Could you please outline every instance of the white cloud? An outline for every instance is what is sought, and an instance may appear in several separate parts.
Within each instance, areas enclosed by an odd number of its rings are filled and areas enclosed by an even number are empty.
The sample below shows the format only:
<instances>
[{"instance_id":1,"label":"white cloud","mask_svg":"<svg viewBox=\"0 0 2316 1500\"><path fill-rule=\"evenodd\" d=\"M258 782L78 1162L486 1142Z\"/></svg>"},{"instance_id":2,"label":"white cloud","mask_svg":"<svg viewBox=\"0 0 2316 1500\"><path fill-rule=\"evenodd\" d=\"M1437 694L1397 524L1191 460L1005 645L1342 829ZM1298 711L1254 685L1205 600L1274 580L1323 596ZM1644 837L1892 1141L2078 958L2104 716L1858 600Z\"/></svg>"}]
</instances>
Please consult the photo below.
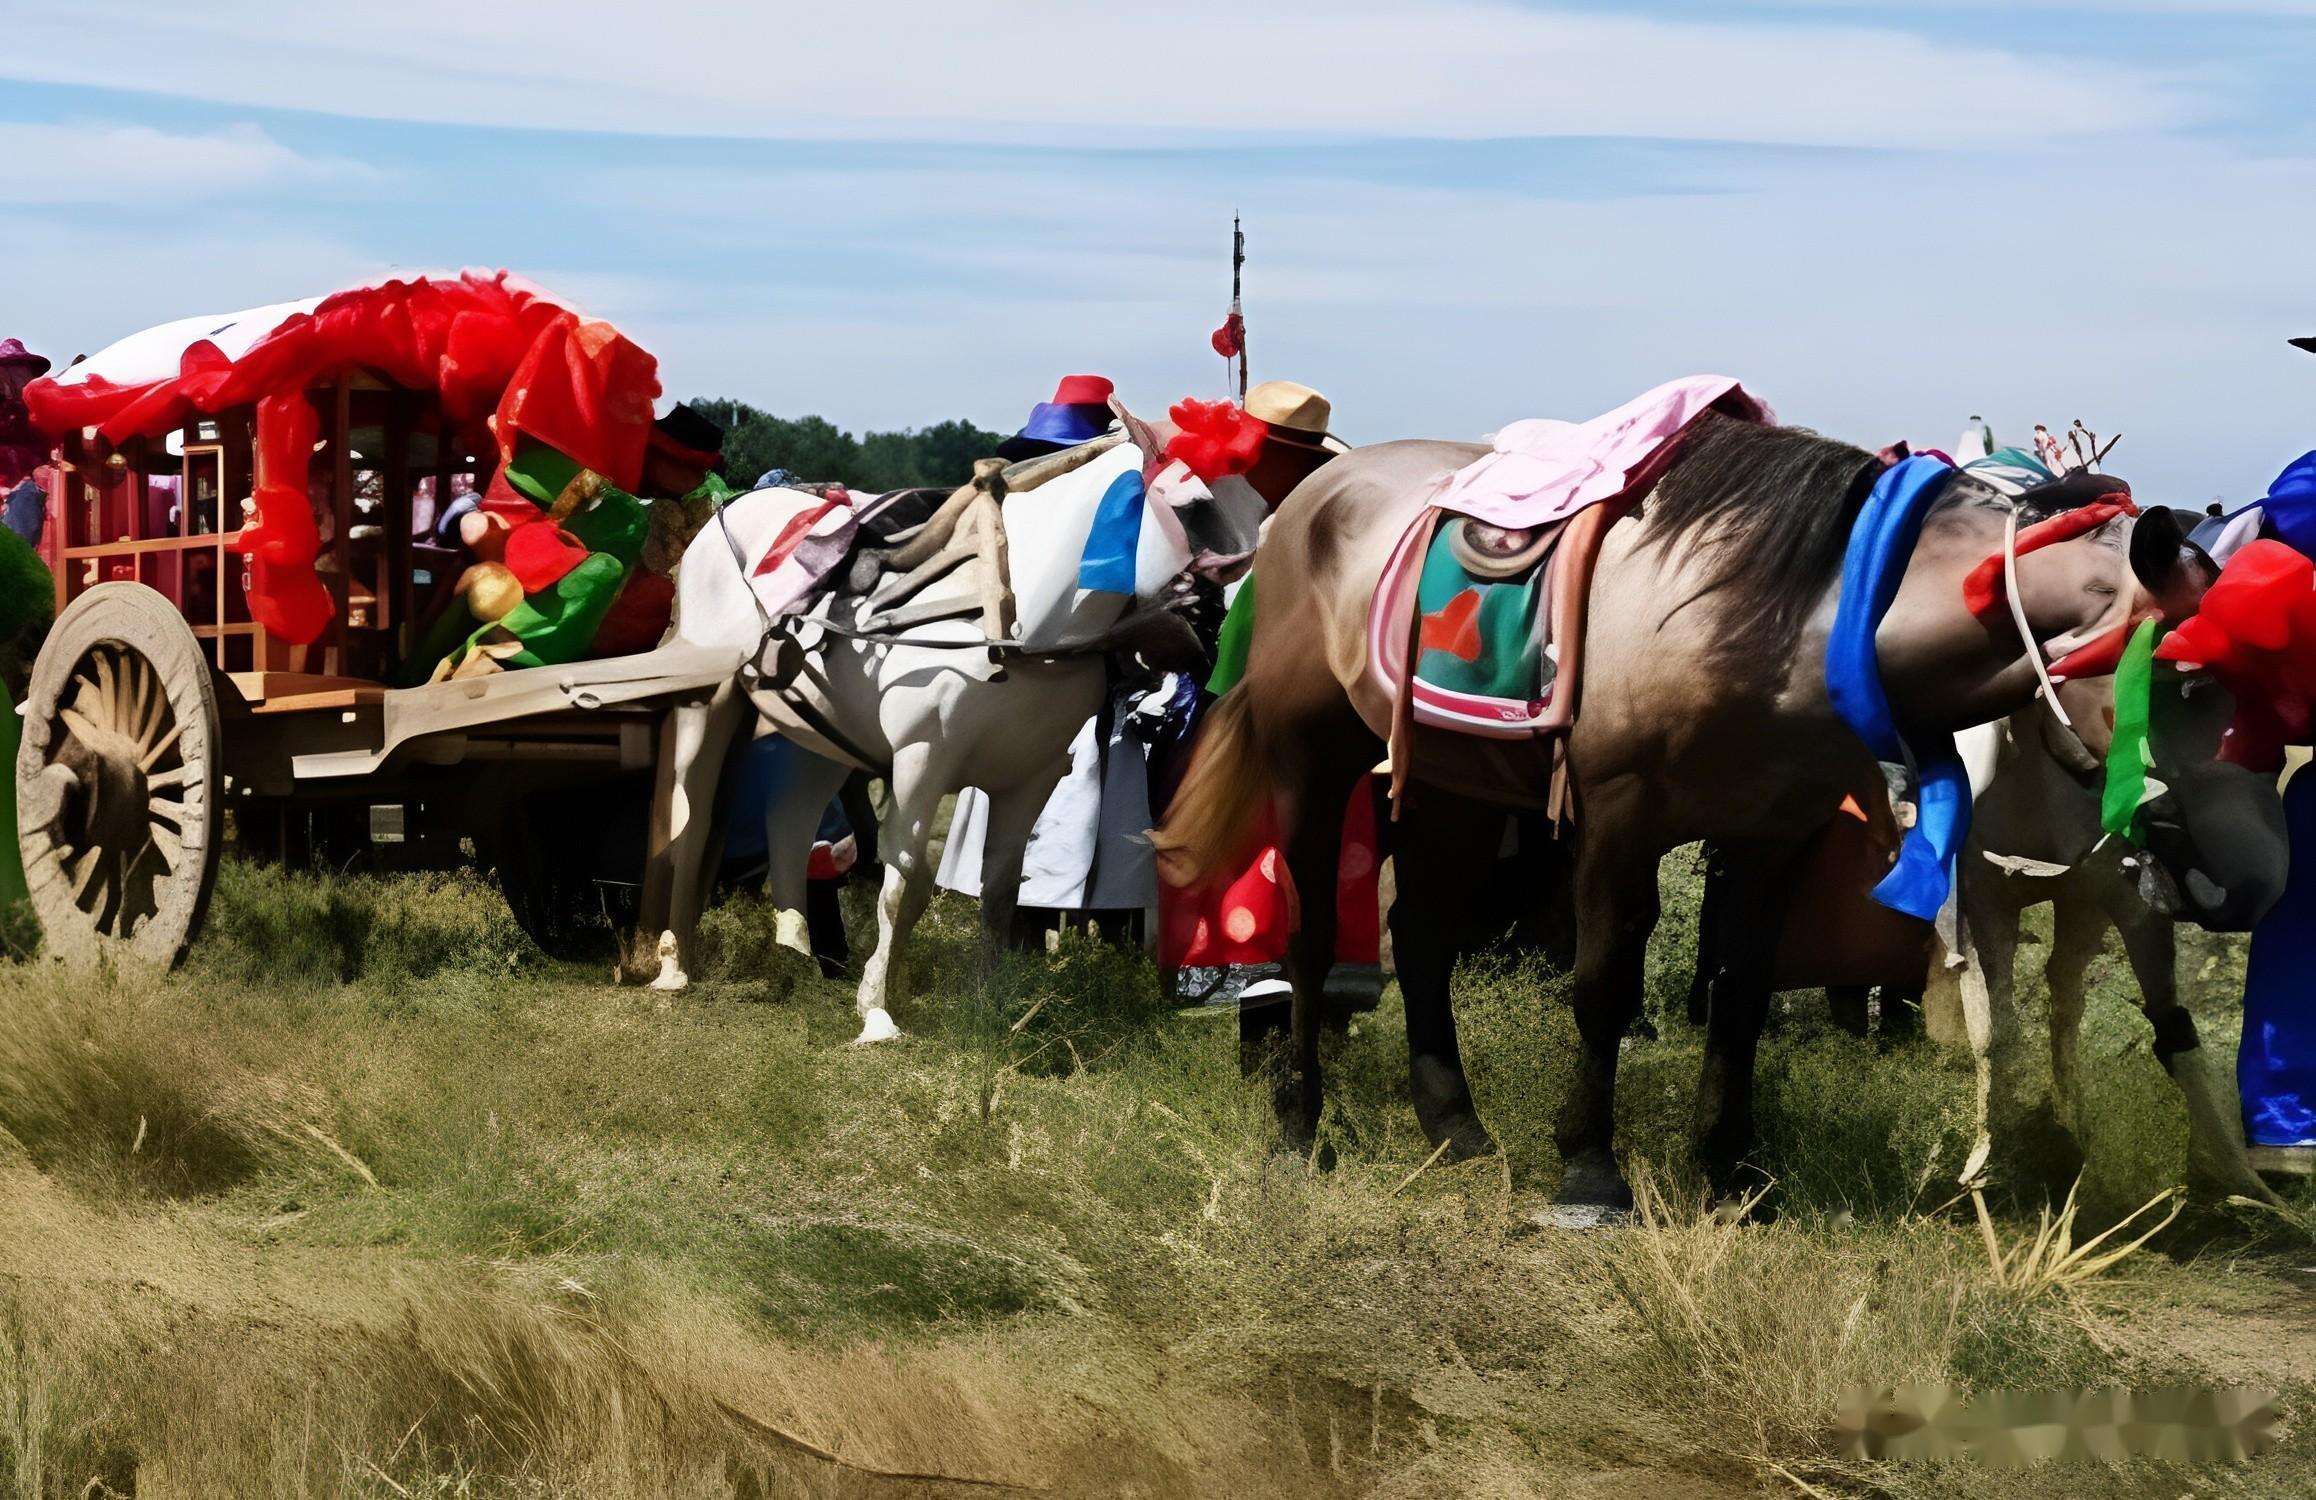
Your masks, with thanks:
<instances>
[{"instance_id":1,"label":"white cloud","mask_svg":"<svg viewBox=\"0 0 2316 1500\"><path fill-rule=\"evenodd\" d=\"M125 221L99 227L20 216L10 219L6 275L10 297L4 312L10 333L61 366L76 354L91 353L130 333L189 316L263 306L359 284L392 268L342 243L292 230L259 230L229 237Z\"/></svg>"},{"instance_id":2,"label":"white cloud","mask_svg":"<svg viewBox=\"0 0 2316 1500\"><path fill-rule=\"evenodd\" d=\"M2115 464L2150 496L2184 504L2251 495L2310 441L2316 362L2285 348L2285 335L2316 330L2303 248L2316 239L2316 161L2235 162L2205 149L2138 145L2129 152L2078 151L2016 164L1991 184L1977 162L1819 162L1767 170L1745 191L1590 203L1467 190L1287 182L1266 193L1250 226L1249 313L1257 375L1304 379L1334 397L1340 430L1361 441L1412 435L1474 437L1522 415L1586 416L1676 374L1713 369L1744 378L1792 420L1871 447L1899 438L1945 446L1976 411L2009 440L2080 417L2123 440ZM903 285L745 288L666 277L588 300L655 348L676 394L727 393L856 425L907 425L959 414L1006 427L1065 369L1099 368L1144 406L1218 389L1220 367L1203 346L1227 290L1220 239L1232 185L1153 193L1118 170L1056 168L1028 195L1010 172L957 172L890 192L881 179L766 178L733 198L779 204L758 230L892 252L891 199L909 201L919 272ZM1123 221L1140 239L1125 253L1085 248Z\"/></svg>"},{"instance_id":3,"label":"white cloud","mask_svg":"<svg viewBox=\"0 0 2316 1500\"><path fill-rule=\"evenodd\" d=\"M14 18L0 74L198 96L231 103L443 122L668 133L985 139L1037 143L1224 137L1238 132L1442 137L1610 135L1832 145L1979 146L2169 124L2202 112L2201 85L2157 70L2078 60L2063 71L1995 48L1934 41L1901 29L1850 24L1746 25L1545 9L1499 0L1180 0L1156 9L1035 0L973 10L940 0L860 0L810 7L741 0L581 8L559 0L407 0L389 7L314 6L307 0L231 0L163 9L141 0L39 0Z\"/></svg>"},{"instance_id":4,"label":"white cloud","mask_svg":"<svg viewBox=\"0 0 2316 1500\"><path fill-rule=\"evenodd\" d=\"M116 204L207 198L250 190L370 176L369 169L355 162L302 156L253 125L240 124L205 133L181 134L128 123L49 123L0 121L0 203L16 208L72 204Z\"/></svg>"}]
</instances>

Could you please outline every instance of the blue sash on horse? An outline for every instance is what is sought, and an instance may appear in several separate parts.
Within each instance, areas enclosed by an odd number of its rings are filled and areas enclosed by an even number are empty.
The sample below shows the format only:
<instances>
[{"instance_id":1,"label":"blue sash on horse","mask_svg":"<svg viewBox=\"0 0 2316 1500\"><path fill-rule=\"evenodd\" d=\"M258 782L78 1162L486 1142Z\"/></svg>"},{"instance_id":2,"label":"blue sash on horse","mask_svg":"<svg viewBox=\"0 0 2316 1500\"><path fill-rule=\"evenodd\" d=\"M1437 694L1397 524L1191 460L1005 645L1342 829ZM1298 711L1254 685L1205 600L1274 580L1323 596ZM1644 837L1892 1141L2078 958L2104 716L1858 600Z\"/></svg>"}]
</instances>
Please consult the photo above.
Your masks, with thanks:
<instances>
[{"instance_id":1,"label":"blue sash on horse","mask_svg":"<svg viewBox=\"0 0 2316 1500\"><path fill-rule=\"evenodd\" d=\"M1935 921L1951 886L1957 853L1968 829L1971 806L1969 778L1950 734L1923 739L1912 756L1897 732L1881 682L1875 644L1875 631L1898 591L1930 505L1954 470L1938 458L1912 457L1892 466L1877 480L1854 523L1844 562L1840 598L1826 654L1827 690L1837 713L1881 761L1914 764L1919 780L1916 824L1904 834L1896 863L1871 894L1882 906L1927 921Z\"/></svg>"}]
</instances>

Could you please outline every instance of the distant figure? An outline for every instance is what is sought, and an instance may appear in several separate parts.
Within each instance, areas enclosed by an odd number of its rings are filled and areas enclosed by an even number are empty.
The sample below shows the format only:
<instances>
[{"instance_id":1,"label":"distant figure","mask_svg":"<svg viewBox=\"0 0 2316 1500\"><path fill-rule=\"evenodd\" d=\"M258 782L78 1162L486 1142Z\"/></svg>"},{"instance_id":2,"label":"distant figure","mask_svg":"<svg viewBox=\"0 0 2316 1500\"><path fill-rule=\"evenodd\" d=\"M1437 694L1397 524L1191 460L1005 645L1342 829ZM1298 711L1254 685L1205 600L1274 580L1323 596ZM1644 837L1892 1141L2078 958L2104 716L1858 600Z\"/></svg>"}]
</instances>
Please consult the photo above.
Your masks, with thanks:
<instances>
[{"instance_id":1,"label":"distant figure","mask_svg":"<svg viewBox=\"0 0 2316 1500\"><path fill-rule=\"evenodd\" d=\"M1957 442L1952 456L1957 466L1966 465L1986 457L1996 450L1996 442L1990 428L1981 416L1974 414L1969 419L1969 424Z\"/></svg>"},{"instance_id":2,"label":"distant figure","mask_svg":"<svg viewBox=\"0 0 2316 1500\"><path fill-rule=\"evenodd\" d=\"M49 370L50 361L27 350L18 338L0 339L0 495L4 495L4 523L37 549L44 526L45 497L32 472L48 459L48 445L33 427L21 393L26 385Z\"/></svg>"}]
</instances>

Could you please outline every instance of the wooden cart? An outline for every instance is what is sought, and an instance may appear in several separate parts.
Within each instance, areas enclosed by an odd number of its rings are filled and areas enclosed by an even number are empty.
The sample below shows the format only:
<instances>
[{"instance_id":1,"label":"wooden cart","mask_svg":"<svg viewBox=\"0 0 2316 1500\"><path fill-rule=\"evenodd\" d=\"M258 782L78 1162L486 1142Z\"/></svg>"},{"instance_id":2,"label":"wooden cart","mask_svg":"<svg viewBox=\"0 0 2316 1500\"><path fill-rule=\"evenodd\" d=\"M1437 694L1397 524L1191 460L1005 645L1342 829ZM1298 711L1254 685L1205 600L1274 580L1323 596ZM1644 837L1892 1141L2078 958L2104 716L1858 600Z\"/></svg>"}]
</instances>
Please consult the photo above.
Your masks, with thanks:
<instances>
[{"instance_id":1,"label":"wooden cart","mask_svg":"<svg viewBox=\"0 0 2316 1500\"><path fill-rule=\"evenodd\" d=\"M197 935L228 831L255 850L288 854L322 822L364 841L372 832L457 856L464 845L496 871L519 922L550 949L601 923L601 881L641 882L651 833L664 842L669 791L653 775L667 708L732 680L740 654L677 644L640 654L397 689L386 680L448 595L463 560L425 531L427 505L483 478L426 393L398 388L368 372L350 369L308 396L324 421L309 486L324 542L317 569L338 605L331 627L309 646L275 639L250 616L247 561L234 549L249 483L252 408L203 417L177 432L108 445L90 428L60 442L49 517L58 611L26 692L16 778L20 850L47 952L62 957L169 965Z\"/></svg>"}]
</instances>

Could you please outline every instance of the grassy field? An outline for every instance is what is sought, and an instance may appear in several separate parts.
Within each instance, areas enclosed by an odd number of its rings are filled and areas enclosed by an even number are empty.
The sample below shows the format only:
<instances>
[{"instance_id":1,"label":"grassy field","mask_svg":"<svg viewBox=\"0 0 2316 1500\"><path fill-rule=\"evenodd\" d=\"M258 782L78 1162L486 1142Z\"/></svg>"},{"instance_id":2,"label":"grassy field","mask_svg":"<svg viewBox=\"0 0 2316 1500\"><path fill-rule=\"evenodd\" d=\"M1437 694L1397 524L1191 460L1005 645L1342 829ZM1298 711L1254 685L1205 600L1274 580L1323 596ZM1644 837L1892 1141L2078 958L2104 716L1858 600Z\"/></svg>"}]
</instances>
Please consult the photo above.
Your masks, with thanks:
<instances>
[{"instance_id":1,"label":"grassy field","mask_svg":"<svg viewBox=\"0 0 2316 1500\"><path fill-rule=\"evenodd\" d=\"M1004 1494L963 1480L1069 1495L2023 1496L2309 1495L2316 1481L2304 1428L2316 1389L2315 1249L2284 1217L2194 1210L2108 1275L2077 1289L1999 1285L1971 1211L1947 1203L1968 1134L1966 1068L1926 1046L1889 1053L1826 1030L1815 996L1789 996L1763 1066L1764 1153L1785 1211L1766 1227L1715 1224L1681 1166L1698 1045L1671 1017L1686 983L1695 879L1673 860L1650 988L1664 1040L1631 1049L1619 1109L1650 1212L1637 1227L1575 1236L1529 1223L1558 1166L1548 1136L1574 1034L1561 979L1531 967L1476 967L1458 992L1483 1112L1506 1149L1497 1161L1433 1167L1401 1097L1403 1042L1393 1000L1335 1046L1334 1171L1276 1151L1265 1102L1238 1074L1228 1018L1168 1012L1143 961L1082 944L979 982L964 904L936 905L897 1044L855 1052L848 992L770 945L770 913L743 902L714 914L703 980L669 1000L540 957L479 878L326 879L230 865L204 941L165 982L104 982L0 962L0 1494L12 1496L830 1496ZM2291 1432L2282 1450L2241 1469L1850 1466L1831 1457L1826 1426L1845 1387L1917 1379L1979 1387L2238 1382L2282 1391ZM2111 957L2088 1023L2086 1220L2113 1220L2176 1182L2184 1120ZM2241 946L2193 942L2189 970L2209 1044L2233 1048ZM2003 1240L2032 1233L2027 1193L1998 1205ZM2036 1181L2037 1162L2010 1155L2003 1182Z\"/></svg>"}]
</instances>

